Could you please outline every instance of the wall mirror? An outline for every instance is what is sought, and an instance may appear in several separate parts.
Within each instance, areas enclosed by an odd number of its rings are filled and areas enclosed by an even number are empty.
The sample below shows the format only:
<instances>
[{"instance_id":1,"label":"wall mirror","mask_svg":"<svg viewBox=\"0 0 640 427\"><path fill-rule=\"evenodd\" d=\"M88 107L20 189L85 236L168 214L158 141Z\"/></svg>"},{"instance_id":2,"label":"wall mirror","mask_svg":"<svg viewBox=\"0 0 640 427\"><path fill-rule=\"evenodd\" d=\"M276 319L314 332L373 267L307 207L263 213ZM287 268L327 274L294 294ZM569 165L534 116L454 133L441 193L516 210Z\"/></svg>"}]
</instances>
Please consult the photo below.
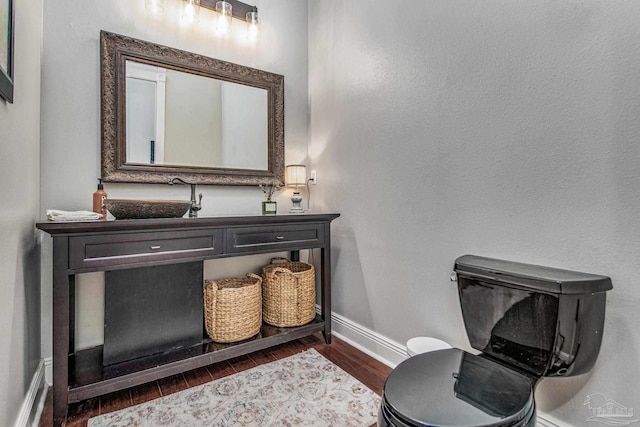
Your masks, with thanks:
<instances>
[{"instance_id":1,"label":"wall mirror","mask_svg":"<svg viewBox=\"0 0 640 427\"><path fill-rule=\"evenodd\" d=\"M108 182L167 183L175 175L191 182L204 184L255 185L273 180L282 182L284 177L284 77L279 75L103 31L101 37L102 107L102 178Z\"/></svg>"}]
</instances>

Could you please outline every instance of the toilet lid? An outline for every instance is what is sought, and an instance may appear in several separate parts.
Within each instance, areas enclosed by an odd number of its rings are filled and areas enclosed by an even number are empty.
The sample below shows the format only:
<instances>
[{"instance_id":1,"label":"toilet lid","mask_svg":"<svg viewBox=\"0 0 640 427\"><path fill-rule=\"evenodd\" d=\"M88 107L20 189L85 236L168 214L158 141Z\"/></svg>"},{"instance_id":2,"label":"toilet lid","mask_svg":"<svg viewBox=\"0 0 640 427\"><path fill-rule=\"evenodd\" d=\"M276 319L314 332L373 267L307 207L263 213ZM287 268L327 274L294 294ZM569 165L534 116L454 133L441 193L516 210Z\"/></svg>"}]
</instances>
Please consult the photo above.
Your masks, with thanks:
<instances>
[{"instance_id":1,"label":"toilet lid","mask_svg":"<svg viewBox=\"0 0 640 427\"><path fill-rule=\"evenodd\" d=\"M474 426L515 425L524 420L528 420L534 410L533 387L534 383L530 378L487 359L453 348L417 355L406 360L397 366L390 374L384 386L383 403L385 409L406 424L412 426Z\"/></svg>"}]
</instances>

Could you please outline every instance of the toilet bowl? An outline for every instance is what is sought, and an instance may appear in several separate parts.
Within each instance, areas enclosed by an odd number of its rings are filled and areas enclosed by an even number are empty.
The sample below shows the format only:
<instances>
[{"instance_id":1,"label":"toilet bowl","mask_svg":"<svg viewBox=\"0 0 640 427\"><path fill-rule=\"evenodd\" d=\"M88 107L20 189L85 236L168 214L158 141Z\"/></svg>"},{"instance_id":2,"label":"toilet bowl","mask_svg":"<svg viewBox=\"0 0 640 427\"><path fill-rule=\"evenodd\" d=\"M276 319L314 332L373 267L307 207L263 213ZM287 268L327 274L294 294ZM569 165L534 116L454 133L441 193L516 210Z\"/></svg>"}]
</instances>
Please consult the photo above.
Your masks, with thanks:
<instances>
[{"instance_id":1,"label":"toilet bowl","mask_svg":"<svg viewBox=\"0 0 640 427\"><path fill-rule=\"evenodd\" d=\"M408 357L412 357L420 354L439 350L453 348L449 344L442 340L430 337L415 337L408 340L406 345Z\"/></svg>"}]
</instances>

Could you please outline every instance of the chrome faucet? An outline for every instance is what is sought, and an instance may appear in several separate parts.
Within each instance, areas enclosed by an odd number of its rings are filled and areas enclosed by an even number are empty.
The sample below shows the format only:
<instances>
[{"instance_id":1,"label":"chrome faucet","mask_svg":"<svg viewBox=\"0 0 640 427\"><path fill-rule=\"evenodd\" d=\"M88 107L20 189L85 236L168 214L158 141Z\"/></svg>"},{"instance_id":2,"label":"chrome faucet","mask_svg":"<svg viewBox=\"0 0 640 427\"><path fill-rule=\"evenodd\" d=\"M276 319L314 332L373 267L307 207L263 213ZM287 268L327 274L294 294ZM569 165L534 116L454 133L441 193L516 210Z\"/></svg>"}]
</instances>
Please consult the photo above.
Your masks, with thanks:
<instances>
[{"instance_id":1,"label":"chrome faucet","mask_svg":"<svg viewBox=\"0 0 640 427\"><path fill-rule=\"evenodd\" d=\"M200 200L196 201L196 183L188 183L182 179L178 177L174 177L168 182L169 186L177 183L181 184L190 185L191 189L191 205L189 211L189 217L194 218L198 216L198 211L202 209L201 201L203 196L201 192L199 195L199 199Z\"/></svg>"}]
</instances>

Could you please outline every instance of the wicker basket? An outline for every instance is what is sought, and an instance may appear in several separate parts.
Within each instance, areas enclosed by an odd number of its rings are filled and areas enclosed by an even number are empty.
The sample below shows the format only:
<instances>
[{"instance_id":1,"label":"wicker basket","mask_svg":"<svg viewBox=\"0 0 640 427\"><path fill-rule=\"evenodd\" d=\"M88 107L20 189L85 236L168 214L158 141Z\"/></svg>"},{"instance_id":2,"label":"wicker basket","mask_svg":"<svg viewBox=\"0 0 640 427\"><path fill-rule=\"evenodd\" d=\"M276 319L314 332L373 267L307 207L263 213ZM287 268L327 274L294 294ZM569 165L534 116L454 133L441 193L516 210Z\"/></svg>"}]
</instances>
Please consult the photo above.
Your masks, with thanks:
<instances>
[{"instance_id":1,"label":"wicker basket","mask_svg":"<svg viewBox=\"0 0 640 427\"><path fill-rule=\"evenodd\" d=\"M298 326L311 322L315 317L315 300L316 296L315 281L315 273L313 265L305 263L288 261L275 263L277 259L273 259L271 264L262 268L263 282L262 290L263 294L262 304L263 318L266 323L276 326L283 327Z\"/></svg>"},{"instance_id":2,"label":"wicker basket","mask_svg":"<svg viewBox=\"0 0 640 427\"><path fill-rule=\"evenodd\" d=\"M251 337L259 333L262 324L261 301L261 292L262 278L255 274L247 274L247 278L231 278L219 280L205 280L204 301L205 326L208 334L213 341L224 343L240 341Z\"/></svg>"}]
</instances>

